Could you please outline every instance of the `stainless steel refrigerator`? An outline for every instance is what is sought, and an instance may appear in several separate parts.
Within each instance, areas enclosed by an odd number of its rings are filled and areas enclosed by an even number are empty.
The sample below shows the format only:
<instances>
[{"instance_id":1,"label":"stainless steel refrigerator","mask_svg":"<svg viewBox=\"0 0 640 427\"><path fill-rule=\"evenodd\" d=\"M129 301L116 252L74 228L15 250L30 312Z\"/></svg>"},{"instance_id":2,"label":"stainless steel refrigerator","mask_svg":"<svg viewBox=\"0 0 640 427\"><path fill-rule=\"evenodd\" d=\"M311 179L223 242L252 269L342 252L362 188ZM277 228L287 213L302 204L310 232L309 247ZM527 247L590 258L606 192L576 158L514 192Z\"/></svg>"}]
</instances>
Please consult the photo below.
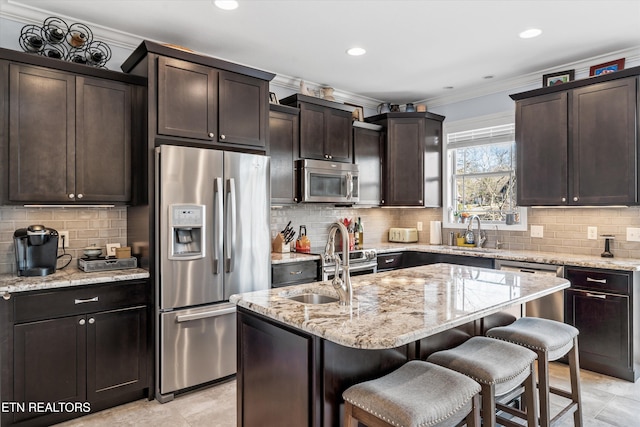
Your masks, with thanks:
<instances>
[{"instance_id":1,"label":"stainless steel refrigerator","mask_svg":"<svg viewBox=\"0 0 640 427\"><path fill-rule=\"evenodd\" d=\"M157 399L162 402L171 400L175 392L228 376L236 373L236 331L235 306L227 301L231 294L270 288L270 239L269 228L270 188L269 157L257 155L198 148L163 145L156 149L156 249L156 283L159 324L156 347L157 367Z\"/></svg>"}]
</instances>

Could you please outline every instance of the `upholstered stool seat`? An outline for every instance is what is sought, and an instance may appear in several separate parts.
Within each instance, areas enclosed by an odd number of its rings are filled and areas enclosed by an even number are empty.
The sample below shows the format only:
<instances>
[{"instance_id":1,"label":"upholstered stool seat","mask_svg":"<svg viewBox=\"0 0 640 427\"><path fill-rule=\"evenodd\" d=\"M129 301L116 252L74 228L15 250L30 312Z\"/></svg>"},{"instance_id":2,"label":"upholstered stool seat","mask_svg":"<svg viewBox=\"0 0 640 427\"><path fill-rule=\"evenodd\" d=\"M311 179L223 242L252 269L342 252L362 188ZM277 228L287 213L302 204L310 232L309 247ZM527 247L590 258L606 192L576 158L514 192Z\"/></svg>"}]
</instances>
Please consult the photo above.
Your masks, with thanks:
<instances>
[{"instance_id":1,"label":"upholstered stool seat","mask_svg":"<svg viewBox=\"0 0 640 427\"><path fill-rule=\"evenodd\" d=\"M524 317L507 326L498 327L488 330L487 336L523 346L536 352L538 359L538 378L540 417L540 427L549 427L558 421L566 414L573 413L575 427L583 426L579 371L578 344L577 339L579 331L573 326L553 320L529 317ZM571 393L549 385L549 362L559 359L567 354L570 369ZM550 414L550 393L559 395L572 401L552 420Z\"/></svg>"},{"instance_id":2,"label":"upholstered stool seat","mask_svg":"<svg viewBox=\"0 0 640 427\"><path fill-rule=\"evenodd\" d=\"M408 362L396 370L382 377L354 385L344 391L345 407L344 427L356 427L359 421L370 427L383 426L430 427L445 427L454 426L465 419L469 427L479 427L479 394L481 387L476 381L458 373L424 361L413 360Z\"/></svg>"},{"instance_id":3,"label":"upholstered stool seat","mask_svg":"<svg viewBox=\"0 0 640 427\"><path fill-rule=\"evenodd\" d=\"M533 378L533 363L536 358L536 353L521 346L485 337L473 337L464 343L452 349L437 352L429 356L428 361L459 372L468 376L481 384L483 426L496 426L496 407L504 410L515 416L527 419L528 427L536 426L536 418L535 382ZM496 403L496 399L517 389L524 384L525 402L529 410L526 414L513 408ZM503 418L497 417L502 422Z\"/></svg>"}]
</instances>

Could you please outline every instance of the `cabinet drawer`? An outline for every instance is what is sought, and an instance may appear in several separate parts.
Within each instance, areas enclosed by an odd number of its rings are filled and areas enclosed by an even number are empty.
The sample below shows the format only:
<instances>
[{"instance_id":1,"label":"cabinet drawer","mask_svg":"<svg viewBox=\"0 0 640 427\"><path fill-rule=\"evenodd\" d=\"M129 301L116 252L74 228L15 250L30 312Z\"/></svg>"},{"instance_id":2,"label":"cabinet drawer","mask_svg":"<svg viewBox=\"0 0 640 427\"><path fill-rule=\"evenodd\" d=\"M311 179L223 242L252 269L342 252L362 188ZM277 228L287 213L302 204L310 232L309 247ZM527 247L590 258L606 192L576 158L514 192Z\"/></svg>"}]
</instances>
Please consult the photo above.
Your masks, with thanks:
<instances>
[{"instance_id":1,"label":"cabinet drawer","mask_svg":"<svg viewBox=\"0 0 640 427\"><path fill-rule=\"evenodd\" d=\"M318 276L318 265L316 261L305 261L301 262L278 264L272 266L272 287L277 287L308 282L316 281Z\"/></svg>"},{"instance_id":2,"label":"cabinet drawer","mask_svg":"<svg viewBox=\"0 0 640 427\"><path fill-rule=\"evenodd\" d=\"M390 270L399 268L402 266L402 262L403 254L401 253L390 253L392 254L377 255L377 270L380 271Z\"/></svg>"},{"instance_id":3,"label":"cabinet drawer","mask_svg":"<svg viewBox=\"0 0 640 427\"><path fill-rule=\"evenodd\" d=\"M14 318L16 323L82 314L147 304L149 297L147 281L127 281L123 282L113 282L105 284L51 290L39 292L21 294L15 295L14 306Z\"/></svg>"},{"instance_id":4,"label":"cabinet drawer","mask_svg":"<svg viewBox=\"0 0 640 427\"><path fill-rule=\"evenodd\" d=\"M632 279L628 273L597 270L570 268L566 268L566 278L571 281L572 287L604 292L606 291L630 295Z\"/></svg>"}]
</instances>

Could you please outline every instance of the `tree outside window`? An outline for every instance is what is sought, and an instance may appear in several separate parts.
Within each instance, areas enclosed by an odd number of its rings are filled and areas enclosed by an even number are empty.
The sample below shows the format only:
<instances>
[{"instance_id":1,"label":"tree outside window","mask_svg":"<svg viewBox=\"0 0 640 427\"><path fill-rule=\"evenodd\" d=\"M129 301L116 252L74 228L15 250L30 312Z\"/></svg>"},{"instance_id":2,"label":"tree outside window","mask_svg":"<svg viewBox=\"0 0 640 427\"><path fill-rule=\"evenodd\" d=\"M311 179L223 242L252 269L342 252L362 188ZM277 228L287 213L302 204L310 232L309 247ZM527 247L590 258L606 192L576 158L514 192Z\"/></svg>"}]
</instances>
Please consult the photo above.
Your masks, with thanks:
<instances>
[{"instance_id":1,"label":"tree outside window","mask_svg":"<svg viewBox=\"0 0 640 427\"><path fill-rule=\"evenodd\" d=\"M492 224L505 224L506 214L514 214L517 219L520 214L516 201L516 177L515 173L516 155L513 124L447 134L447 153L449 176L450 176L448 222L453 223L465 223L467 218L473 215L478 215L483 223Z\"/></svg>"}]
</instances>

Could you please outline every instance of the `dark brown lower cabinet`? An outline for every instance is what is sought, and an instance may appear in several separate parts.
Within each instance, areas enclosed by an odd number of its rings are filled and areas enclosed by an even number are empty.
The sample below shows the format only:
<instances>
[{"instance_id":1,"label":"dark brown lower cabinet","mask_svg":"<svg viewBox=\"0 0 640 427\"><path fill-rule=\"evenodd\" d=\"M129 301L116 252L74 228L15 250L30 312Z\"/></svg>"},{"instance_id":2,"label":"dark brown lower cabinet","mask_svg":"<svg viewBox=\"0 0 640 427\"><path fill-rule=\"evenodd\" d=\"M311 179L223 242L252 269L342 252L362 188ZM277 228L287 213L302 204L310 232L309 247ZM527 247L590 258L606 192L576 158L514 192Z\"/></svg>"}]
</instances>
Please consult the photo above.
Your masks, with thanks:
<instances>
[{"instance_id":1,"label":"dark brown lower cabinet","mask_svg":"<svg viewBox=\"0 0 640 427\"><path fill-rule=\"evenodd\" d=\"M238 426L249 427L276 427L287 426L332 427L342 425L343 402L342 392L354 384L381 376L394 370L406 362L415 351L414 346L408 345L394 349L376 350L367 350L345 347L288 327L238 307L238 371L237 376L238 398Z\"/></svg>"},{"instance_id":2,"label":"dark brown lower cabinet","mask_svg":"<svg viewBox=\"0 0 640 427\"><path fill-rule=\"evenodd\" d=\"M639 299L633 288L634 273L587 269L571 268L566 269L565 277L571 281L572 287L565 291L565 322L574 326L579 330L578 343L580 362L582 368L632 381L637 380L640 376L640 362L639 337L640 319L636 313Z\"/></svg>"},{"instance_id":3,"label":"dark brown lower cabinet","mask_svg":"<svg viewBox=\"0 0 640 427\"><path fill-rule=\"evenodd\" d=\"M149 395L151 365L150 360L148 325L149 311L148 300L148 285L146 281L135 281L82 287L77 289L67 289L19 294L10 298L13 303L2 307L14 313L8 325L12 332L6 335L9 344L2 354L2 400L24 405L20 410L2 413L1 425L45 426L100 410ZM36 405L52 405L41 410Z\"/></svg>"}]
</instances>

